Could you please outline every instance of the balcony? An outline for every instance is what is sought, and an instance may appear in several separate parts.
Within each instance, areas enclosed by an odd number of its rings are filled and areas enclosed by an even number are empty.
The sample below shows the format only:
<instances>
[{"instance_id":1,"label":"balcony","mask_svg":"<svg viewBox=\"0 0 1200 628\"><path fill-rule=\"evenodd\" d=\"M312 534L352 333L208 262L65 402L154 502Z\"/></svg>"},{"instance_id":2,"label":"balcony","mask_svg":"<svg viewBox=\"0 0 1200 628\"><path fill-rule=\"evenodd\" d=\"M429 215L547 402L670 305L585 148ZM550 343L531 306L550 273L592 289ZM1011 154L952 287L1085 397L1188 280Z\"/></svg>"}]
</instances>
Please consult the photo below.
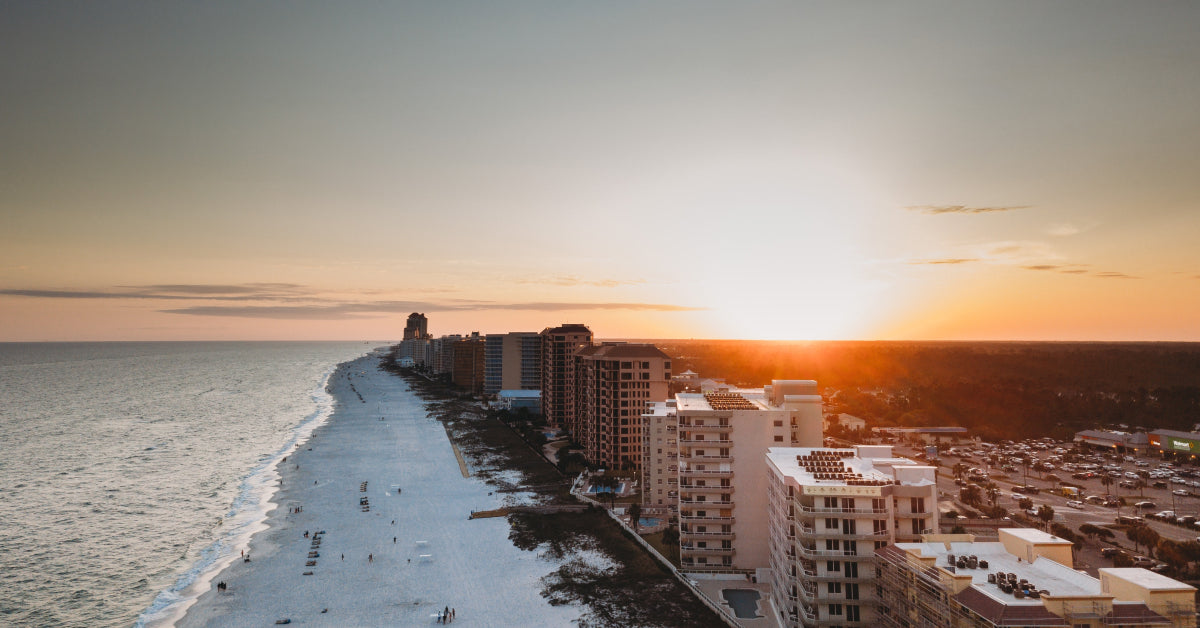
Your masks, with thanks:
<instances>
[{"instance_id":1,"label":"balcony","mask_svg":"<svg viewBox=\"0 0 1200 628\"><path fill-rule=\"evenodd\" d=\"M706 515L697 515L685 512L680 512L680 521L697 522L710 522L720 524L730 524L734 523L735 518L732 516Z\"/></svg>"},{"instance_id":2,"label":"balcony","mask_svg":"<svg viewBox=\"0 0 1200 628\"><path fill-rule=\"evenodd\" d=\"M679 473L682 476L695 476L718 477L732 477L733 473L732 469L723 470L715 469L707 469L701 470L690 468L686 469L680 469Z\"/></svg>"},{"instance_id":3,"label":"balcony","mask_svg":"<svg viewBox=\"0 0 1200 628\"><path fill-rule=\"evenodd\" d=\"M679 532L681 538L687 537L688 538L724 540L733 540L735 537L735 533L731 531L716 531L696 532L682 531Z\"/></svg>"},{"instance_id":4,"label":"balcony","mask_svg":"<svg viewBox=\"0 0 1200 628\"><path fill-rule=\"evenodd\" d=\"M798 509L802 514L811 516L814 515L839 514L849 514L880 517L888 514L887 508L851 508L831 507L809 506L799 505Z\"/></svg>"},{"instance_id":5,"label":"balcony","mask_svg":"<svg viewBox=\"0 0 1200 628\"><path fill-rule=\"evenodd\" d=\"M682 456L689 461L693 461L702 463L707 461L718 462L727 462L732 463L734 459L731 455L702 455L698 456L694 455L685 455Z\"/></svg>"},{"instance_id":6,"label":"balcony","mask_svg":"<svg viewBox=\"0 0 1200 628\"><path fill-rule=\"evenodd\" d=\"M873 552L868 551L862 554L851 554L845 549L830 550L811 548L801 545L796 545L797 549L802 557L816 559L828 559L833 558L845 560L852 560L856 559L869 560L873 560Z\"/></svg>"},{"instance_id":7,"label":"balcony","mask_svg":"<svg viewBox=\"0 0 1200 628\"><path fill-rule=\"evenodd\" d=\"M681 545L680 550L682 555L684 553L695 555L711 556L716 555L720 556L727 555L732 556L735 550L731 547L689 547Z\"/></svg>"},{"instance_id":8,"label":"balcony","mask_svg":"<svg viewBox=\"0 0 1200 628\"><path fill-rule=\"evenodd\" d=\"M701 500L685 497L680 499L680 504L694 506L729 506L733 505L733 502L728 500L723 501L713 500Z\"/></svg>"},{"instance_id":9,"label":"balcony","mask_svg":"<svg viewBox=\"0 0 1200 628\"><path fill-rule=\"evenodd\" d=\"M695 439L689 438L689 435L681 433L678 442L681 445L717 445L732 446L732 440L727 438L719 439Z\"/></svg>"},{"instance_id":10,"label":"balcony","mask_svg":"<svg viewBox=\"0 0 1200 628\"><path fill-rule=\"evenodd\" d=\"M714 492L729 493L731 494L735 492L733 486L709 485L700 485L685 483L681 483L679 488L686 491L703 492Z\"/></svg>"}]
</instances>

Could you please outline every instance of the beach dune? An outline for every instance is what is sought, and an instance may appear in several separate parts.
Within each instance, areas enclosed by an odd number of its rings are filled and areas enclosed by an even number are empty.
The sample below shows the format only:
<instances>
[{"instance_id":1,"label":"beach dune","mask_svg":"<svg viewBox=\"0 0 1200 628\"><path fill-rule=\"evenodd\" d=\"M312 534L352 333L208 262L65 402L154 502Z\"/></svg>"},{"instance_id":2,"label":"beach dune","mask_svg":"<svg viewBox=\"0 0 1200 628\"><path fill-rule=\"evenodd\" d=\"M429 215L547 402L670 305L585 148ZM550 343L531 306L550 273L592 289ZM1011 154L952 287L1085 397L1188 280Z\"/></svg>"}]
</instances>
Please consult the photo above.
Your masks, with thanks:
<instances>
[{"instance_id":1,"label":"beach dune","mask_svg":"<svg viewBox=\"0 0 1200 628\"><path fill-rule=\"evenodd\" d=\"M405 381L378 368L378 357L369 356L341 365L329 382L336 406L330 418L280 464L282 487L276 495L267 528L254 535L246 548L234 548L235 562L212 579L212 589L201 596L177 625L187 628L206 626L264 626L289 618L294 625L361 626L434 624L437 612L449 606L456 611L455 625L568 625L582 614L579 607L550 605L541 597L541 578L559 566L513 546L508 537L510 524L503 518L468 519L471 511L502 507L506 494L493 493L483 481L464 476L442 425L429 417ZM240 560L242 550L249 552L250 562ZM227 589L215 590L222 581Z\"/></svg>"}]
</instances>

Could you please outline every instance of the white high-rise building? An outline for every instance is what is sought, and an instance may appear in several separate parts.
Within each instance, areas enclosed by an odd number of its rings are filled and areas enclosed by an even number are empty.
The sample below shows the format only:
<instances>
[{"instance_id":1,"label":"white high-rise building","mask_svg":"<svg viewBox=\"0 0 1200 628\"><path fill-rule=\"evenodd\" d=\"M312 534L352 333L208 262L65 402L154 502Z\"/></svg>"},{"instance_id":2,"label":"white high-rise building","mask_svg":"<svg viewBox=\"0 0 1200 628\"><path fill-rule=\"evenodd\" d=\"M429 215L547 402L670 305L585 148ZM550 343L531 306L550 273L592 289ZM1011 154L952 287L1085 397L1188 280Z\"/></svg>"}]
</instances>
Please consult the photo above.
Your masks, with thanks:
<instances>
[{"instance_id":1,"label":"white high-rise building","mask_svg":"<svg viewBox=\"0 0 1200 628\"><path fill-rule=\"evenodd\" d=\"M874 551L890 543L920 540L921 535L938 532L936 468L893 456L891 445L851 448L772 448L766 456L769 475L767 484L771 581L773 599L782 626L869 626L875 621L876 605Z\"/></svg>"},{"instance_id":2,"label":"white high-rise building","mask_svg":"<svg viewBox=\"0 0 1200 628\"><path fill-rule=\"evenodd\" d=\"M815 380L777 380L762 389L726 389L705 393L679 393L675 398L678 440L678 506L680 526L680 556L684 571L739 571L751 573L768 567L766 470L764 457L770 447L804 446L820 447L823 439L821 401ZM670 445L659 445L659 440L671 441L670 433L660 434L647 428L642 450L651 449L651 469L644 477L644 487L654 491L651 497L658 501L658 481L676 461L668 454L660 457L659 450L670 452Z\"/></svg>"}]
</instances>

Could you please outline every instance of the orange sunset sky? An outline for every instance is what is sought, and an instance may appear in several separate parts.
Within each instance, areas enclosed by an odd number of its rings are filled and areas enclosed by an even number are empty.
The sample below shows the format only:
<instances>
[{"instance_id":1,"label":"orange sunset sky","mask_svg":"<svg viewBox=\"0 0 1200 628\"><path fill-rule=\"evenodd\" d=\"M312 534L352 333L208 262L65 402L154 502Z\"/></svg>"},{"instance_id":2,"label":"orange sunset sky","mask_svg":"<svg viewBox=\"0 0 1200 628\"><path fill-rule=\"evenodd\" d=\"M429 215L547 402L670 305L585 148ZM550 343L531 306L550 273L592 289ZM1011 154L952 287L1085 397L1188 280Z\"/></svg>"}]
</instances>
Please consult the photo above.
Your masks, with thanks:
<instances>
[{"instance_id":1,"label":"orange sunset sky","mask_svg":"<svg viewBox=\"0 0 1200 628\"><path fill-rule=\"evenodd\" d=\"M534 330L564 322L587 322L598 337L795 339L1200 340L1200 2L833 2L9 3L0 12L0 340L395 339L411 311L427 313L432 334Z\"/></svg>"}]
</instances>

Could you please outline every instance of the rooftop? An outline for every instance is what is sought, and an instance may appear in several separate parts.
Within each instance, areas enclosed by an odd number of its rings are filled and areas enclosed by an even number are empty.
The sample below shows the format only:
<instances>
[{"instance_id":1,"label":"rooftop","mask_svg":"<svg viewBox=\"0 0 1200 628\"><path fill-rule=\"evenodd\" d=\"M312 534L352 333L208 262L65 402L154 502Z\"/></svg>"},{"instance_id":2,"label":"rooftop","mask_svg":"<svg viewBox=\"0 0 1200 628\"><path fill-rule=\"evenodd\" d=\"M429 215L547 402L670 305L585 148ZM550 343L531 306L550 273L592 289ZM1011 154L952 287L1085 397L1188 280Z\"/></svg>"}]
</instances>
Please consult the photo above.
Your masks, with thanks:
<instances>
[{"instance_id":1,"label":"rooftop","mask_svg":"<svg viewBox=\"0 0 1200 628\"><path fill-rule=\"evenodd\" d=\"M785 476L794 478L800 485L821 485L842 486L895 484L895 468L900 467L920 468L925 466L905 458L891 457L891 446L873 446L849 449L780 447L769 449L767 455L769 461ZM911 485L922 485L930 483L926 478ZM870 454L884 454L875 457Z\"/></svg>"}]
</instances>

